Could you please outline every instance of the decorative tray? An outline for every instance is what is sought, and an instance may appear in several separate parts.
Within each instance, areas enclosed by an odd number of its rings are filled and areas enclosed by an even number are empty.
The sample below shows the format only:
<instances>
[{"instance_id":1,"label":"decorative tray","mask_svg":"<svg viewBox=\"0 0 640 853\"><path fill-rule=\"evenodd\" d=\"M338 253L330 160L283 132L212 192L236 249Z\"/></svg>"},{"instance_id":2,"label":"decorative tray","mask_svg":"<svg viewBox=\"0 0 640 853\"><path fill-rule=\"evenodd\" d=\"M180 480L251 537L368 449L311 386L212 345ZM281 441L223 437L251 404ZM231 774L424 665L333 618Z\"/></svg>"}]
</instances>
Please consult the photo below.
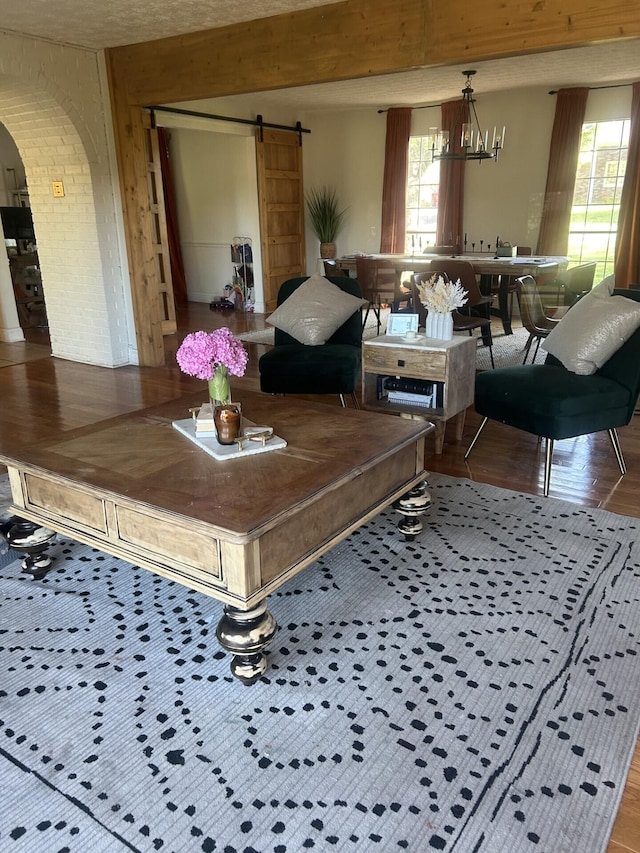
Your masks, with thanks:
<instances>
[{"instance_id":1,"label":"decorative tray","mask_svg":"<svg viewBox=\"0 0 640 853\"><path fill-rule=\"evenodd\" d=\"M179 432L215 459L221 461L231 459L240 458L285 448L288 444L283 438L274 435L259 437L271 428L263 427L259 428L243 417L243 440L241 444L223 445L218 443L215 433L201 433L196 436L196 422L193 417L172 422L172 426ZM249 434L259 429L256 438L249 438Z\"/></svg>"}]
</instances>

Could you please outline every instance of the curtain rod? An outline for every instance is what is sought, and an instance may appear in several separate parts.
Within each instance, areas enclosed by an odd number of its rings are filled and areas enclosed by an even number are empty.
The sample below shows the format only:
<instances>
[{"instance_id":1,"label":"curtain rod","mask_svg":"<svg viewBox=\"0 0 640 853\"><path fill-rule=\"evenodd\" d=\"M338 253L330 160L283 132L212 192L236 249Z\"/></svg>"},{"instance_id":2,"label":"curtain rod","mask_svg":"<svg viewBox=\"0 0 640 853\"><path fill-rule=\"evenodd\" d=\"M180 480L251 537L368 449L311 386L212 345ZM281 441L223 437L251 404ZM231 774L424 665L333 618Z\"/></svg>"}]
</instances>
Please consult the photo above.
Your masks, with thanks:
<instances>
[{"instance_id":1,"label":"curtain rod","mask_svg":"<svg viewBox=\"0 0 640 853\"><path fill-rule=\"evenodd\" d=\"M151 112L152 126L155 127L155 112L165 112L209 119L249 125L259 127L261 131L261 139L262 137L262 128L268 128L277 129L300 133L311 133L310 129L302 128L300 121L293 126L264 122L261 115L257 115L255 120L238 118L218 115L176 108L166 107L154 105L144 107Z\"/></svg>"},{"instance_id":2,"label":"curtain rod","mask_svg":"<svg viewBox=\"0 0 640 853\"><path fill-rule=\"evenodd\" d=\"M415 107L410 107L411 110L425 109L441 107L443 104L432 104L428 105L423 105ZM388 108L384 109L377 109L378 114L385 113L394 108ZM404 106L399 108L405 108Z\"/></svg>"},{"instance_id":3,"label":"curtain rod","mask_svg":"<svg viewBox=\"0 0 640 853\"><path fill-rule=\"evenodd\" d=\"M625 84L611 84L607 85L597 86L588 87L589 91L596 90L625 87L633 85L634 84L629 83ZM552 90L547 93L553 95L557 94L559 90ZM573 88L575 87L563 87L566 88ZM581 87L576 87L577 88Z\"/></svg>"},{"instance_id":4,"label":"curtain rod","mask_svg":"<svg viewBox=\"0 0 640 853\"><path fill-rule=\"evenodd\" d=\"M595 90L611 88L617 88L631 86L631 82L626 84L614 84L599 86L589 87L589 90ZM433 104L429 105L423 105L411 108L415 110L439 107L443 106L441 104ZM393 108L389 108L385 109L378 109L378 114L388 112L388 110ZM557 94L558 90L552 90L547 93L551 95Z\"/></svg>"}]
</instances>

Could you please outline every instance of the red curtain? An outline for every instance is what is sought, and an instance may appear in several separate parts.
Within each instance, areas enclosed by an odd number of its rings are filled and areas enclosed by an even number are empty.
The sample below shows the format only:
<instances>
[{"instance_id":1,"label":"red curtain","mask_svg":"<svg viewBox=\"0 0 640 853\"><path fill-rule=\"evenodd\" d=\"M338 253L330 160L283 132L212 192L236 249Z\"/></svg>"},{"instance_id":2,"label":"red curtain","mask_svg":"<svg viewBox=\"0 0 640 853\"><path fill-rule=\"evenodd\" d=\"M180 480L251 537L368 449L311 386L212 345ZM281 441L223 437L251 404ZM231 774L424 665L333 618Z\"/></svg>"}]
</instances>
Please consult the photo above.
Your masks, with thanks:
<instances>
[{"instance_id":1,"label":"red curtain","mask_svg":"<svg viewBox=\"0 0 640 853\"><path fill-rule=\"evenodd\" d=\"M380 252L385 253L401 253L405 252L406 226L406 192L408 172L408 150L411 122L411 108L391 108L387 114L384 174L383 183Z\"/></svg>"},{"instance_id":2,"label":"red curtain","mask_svg":"<svg viewBox=\"0 0 640 853\"><path fill-rule=\"evenodd\" d=\"M465 160L440 160L440 168L436 242L440 245L462 246L464 203L464 182ZM449 130L451 151L461 151L460 124L461 100L443 103L441 109L442 130Z\"/></svg>"},{"instance_id":3,"label":"red curtain","mask_svg":"<svg viewBox=\"0 0 640 853\"><path fill-rule=\"evenodd\" d=\"M568 250L568 240L571 210L573 199L581 136L589 89L585 88L559 89L557 96L555 116L550 145L547 179L537 250L538 255L566 255Z\"/></svg>"},{"instance_id":4,"label":"red curtain","mask_svg":"<svg viewBox=\"0 0 640 853\"><path fill-rule=\"evenodd\" d=\"M633 283L640 284L640 82L634 82L632 90L632 101L629 144L618 222L615 262L615 279L616 287L627 287Z\"/></svg>"},{"instance_id":5,"label":"red curtain","mask_svg":"<svg viewBox=\"0 0 640 853\"><path fill-rule=\"evenodd\" d=\"M169 140L168 135L163 127L158 127L158 138L164 197L165 213L167 228L171 271L174 300L176 304L183 304L187 302L187 293L186 280L179 236L177 213L169 152Z\"/></svg>"}]
</instances>

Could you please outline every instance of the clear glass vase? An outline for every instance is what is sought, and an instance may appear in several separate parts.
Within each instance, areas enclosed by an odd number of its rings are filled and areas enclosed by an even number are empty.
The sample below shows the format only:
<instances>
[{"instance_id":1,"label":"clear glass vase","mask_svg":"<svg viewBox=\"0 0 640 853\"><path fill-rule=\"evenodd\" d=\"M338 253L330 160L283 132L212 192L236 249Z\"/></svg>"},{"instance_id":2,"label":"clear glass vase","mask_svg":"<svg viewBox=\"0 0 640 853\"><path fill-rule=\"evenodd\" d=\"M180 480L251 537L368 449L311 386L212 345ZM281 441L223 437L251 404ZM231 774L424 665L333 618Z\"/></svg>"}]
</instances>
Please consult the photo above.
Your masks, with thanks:
<instances>
[{"instance_id":1,"label":"clear glass vase","mask_svg":"<svg viewBox=\"0 0 640 853\"><path fill-rule=\"evenodd\" d=\"M210 400L213 408L217 405L231 403L231 393L229 375L225 366L219 366L216 370L212 378L208 380L208 388Z\"/></svg>"}]
</instances>

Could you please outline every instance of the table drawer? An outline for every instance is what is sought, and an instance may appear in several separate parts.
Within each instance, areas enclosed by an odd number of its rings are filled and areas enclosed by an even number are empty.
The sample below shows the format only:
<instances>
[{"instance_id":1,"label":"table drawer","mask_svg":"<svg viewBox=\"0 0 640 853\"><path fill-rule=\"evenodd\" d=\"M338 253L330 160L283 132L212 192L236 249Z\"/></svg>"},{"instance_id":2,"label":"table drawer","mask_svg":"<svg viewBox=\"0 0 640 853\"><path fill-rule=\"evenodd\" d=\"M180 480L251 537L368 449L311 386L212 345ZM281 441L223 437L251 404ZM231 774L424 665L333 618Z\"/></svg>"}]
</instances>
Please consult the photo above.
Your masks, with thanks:
<instances>
[{"instance_id":1,"label":"table drawer","mask_svg":"<svg viewBox=\"0 0 640 853\"><path fill-rule=\"evenodd\" d=\"M220 579L221 573L219 550L219 541L212 535L197 530L195 525L183 526L168 517L155 517L139 509L116 504L115 509L117 521L117 540L126 547L132 547L136 553L155 557L164 563L200 570L205 573L209 580Z\"/></svg>"},{"instance_id":2,"label":"table drawer","mask_svg":"<svg viewBox=\"0 0 640 853\"><path fill-rule=\"evenodd\" d=\"M41 477L27 472L24 477L25 508L34 510L39 513L43 512L72 524L77 523L100 534L106 534L107 526L104 502L101 498L87 491L70 489L45 477Z\"/></svg>"},{"instance_id":3,"label":"table drawer","mask_svg":"<svg viewBox=\"0 0 640 853\"><path fill-rule=\"evenodd\" d=\"M444 381L446 377L447 352L442 350L438 351L434 350L365 346L363 348L363 363L366 371L380 373L387 373L397 375L428 376L431 381Z\"/></svg>"}]
</instances>

